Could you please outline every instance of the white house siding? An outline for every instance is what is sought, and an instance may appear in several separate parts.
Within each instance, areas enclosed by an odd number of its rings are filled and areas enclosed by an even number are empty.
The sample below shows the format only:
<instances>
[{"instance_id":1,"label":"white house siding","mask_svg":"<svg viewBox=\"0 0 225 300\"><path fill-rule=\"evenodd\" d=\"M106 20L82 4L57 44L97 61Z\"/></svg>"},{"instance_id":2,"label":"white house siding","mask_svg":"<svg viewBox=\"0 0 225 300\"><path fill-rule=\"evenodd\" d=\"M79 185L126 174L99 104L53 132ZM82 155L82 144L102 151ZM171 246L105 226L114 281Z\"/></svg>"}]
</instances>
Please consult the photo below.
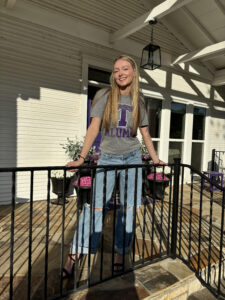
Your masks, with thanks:
<instances>
[{"instance_id":1,"label":"white house siding","mask_svg":"<svg viewBox=\"0 0 225 300\"><path fill-rule=\"evenodd\" d=\"M18 20L2 17L0 26L2 31L1 46L1 78L0 87L1 91L0 130L0 167L44 166L63 165L67 159L60 144L66 141L66 137L73 138L80 135L80 115L81 61L79 50L71 46L73 41L62 42L56 37L50 36L49 32ZM28 175L20 173L17 177L17 196L19 200L26 201L29 197ZM10 200L11 186L10 177L5 174L1 174L0 185L0 203L6 203ZM35 188L34 199L46 199L46 176L35 174Z\"/></svg>"},{"instance_id":2,"label":"white house siding","mask_svg":"<svg viewBox=\"0 0 225 300\"><path fill-rule=\"evenodd\" d=\"M1 107L0 114L0 167L55 166L64 165L67 158L60 144L64 143L67 137L73 138L82 136L81 127L81 95L82 73L82 53L93 54L111 60L120 53L67 35L24 21L0 14L1 42L1 59L0 88L1 94L0 103ZM20 172L17 177L17 201L27 201L30 196L29 186L30 174ZM46 199L47 191L46 173L36 172L34 178L34 200ZM0 174L0 204L8 203L11 198L11 174Z\"/></svg>"},{"instance_id":3,"label":"white house siding","mask_svg":"<svg viewBox=\"0 0 225 300\"><path fill-rule=\"evenodd\" d=\"M212 108L209 124L209 130L208 134L209 142L209 151L207 159L209 166L211 166L212 152L213 149L216 149L218 151L225 151L225 108L224 111L220 111L213 109ZM225 161L222 162L225 164Z\"/></svg>"}]
</instances>

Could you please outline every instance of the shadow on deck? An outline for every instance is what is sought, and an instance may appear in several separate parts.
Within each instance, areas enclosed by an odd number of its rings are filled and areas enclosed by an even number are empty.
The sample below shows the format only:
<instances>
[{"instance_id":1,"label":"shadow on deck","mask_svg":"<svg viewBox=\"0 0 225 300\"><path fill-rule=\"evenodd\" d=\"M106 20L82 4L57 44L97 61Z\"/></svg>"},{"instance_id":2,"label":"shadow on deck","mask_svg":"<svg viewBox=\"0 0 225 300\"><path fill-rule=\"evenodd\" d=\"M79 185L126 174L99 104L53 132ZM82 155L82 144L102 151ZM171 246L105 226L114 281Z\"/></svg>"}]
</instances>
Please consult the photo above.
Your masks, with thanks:
<instances>
[{"instance_id":1,"label":"shadow on deck","mask_svg":"<svg viewBox=\"0 0 225 300\"><path fill-rule=\"evenodd\" d=\"M184 186L182 211L179 206L177 253L180 253L185 260L189 258L191 268L204 276L208 276L207 269L217 265L219 258L220 232L217 225L221 222L220 192L214 192L216 196L214 201L219 203L214 208L212 221L208 219L211 207L210 200L210 194L206 189L203 194L202 218L201 229L199 225L200 212L199 207L199 187L196 183L191 190L188 185ZM48 257L46 257L46 216L47 204L45 200L33 203L32 241L31 299L44 299L45 291L50 298L60 293L60 271L62 244L62 206L50 205ZM142 206L137 216L135 245L129 255L126 254L125 271L168 257L170 246L171 223L169 223L172 206L166 196L164 201L158 201ZM79 292L80 298L75 299L105 299L113 296L112 291L117 291L117 297L126 295L126 299L142 299L174 284L194 274L179 261L175 268L174 261L169 259L169 263L163 264L171 267L167 269L161 265L149 267L145 267L115 278L102 284L104 288L97 291L96 287L91 288L89 293L87 289ZM29 243L29 203L16 205L15 216L14 249L13 286L15 299L26 299L28 292L28 271ZM101 275L100 262L103 258L102 280L106 279L112 275L112 229L113 211L109 211L104 223L104 254L101 258L101 243L96 255L91 256L89 269L87 256L83 256L78 265L78 285L83 288L87 287L88 272L91 285L99 281ZM10 245L11 223L11 206L2 206L0 214L0 299L9 299L10 277ZM76 225L76 198L70 198L65 210L64 261L65 261ZM64 281L63 288L64 292L74 289L74 280ZM119 283L122 283L122 294L118 294ZM171 272L171 268L178 269L176 273ZM46 259L48 258L47 271L45 265ZM197 270L197 262L199 263L201 269ZM190 206L190 193L192 193L192 200ZM47 282L46 291L44 282ZM209 249L209 237L211 244ZM198 255L198 249L200 249L200 255ZM106 293L107 289L112 293ZM47 272L48 278L44 277Z\"/></svg>"}]
</instances>

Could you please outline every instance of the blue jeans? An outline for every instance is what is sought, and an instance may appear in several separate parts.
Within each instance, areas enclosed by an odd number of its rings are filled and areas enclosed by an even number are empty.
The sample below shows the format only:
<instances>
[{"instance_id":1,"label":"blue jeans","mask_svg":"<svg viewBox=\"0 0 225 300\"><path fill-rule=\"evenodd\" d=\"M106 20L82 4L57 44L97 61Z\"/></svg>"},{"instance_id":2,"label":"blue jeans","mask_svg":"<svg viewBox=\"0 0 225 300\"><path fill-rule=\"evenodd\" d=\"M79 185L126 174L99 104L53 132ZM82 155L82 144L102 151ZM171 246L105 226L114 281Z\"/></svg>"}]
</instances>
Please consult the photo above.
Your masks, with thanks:
<instances>
[{"instance_id":1,"label":"blue jeans","mask_svg":"<svg viewBox=\"0 0 225 300\"><path fill-rule=\"evenodd\" d=\"M136 168L130 168L127 173L128 175L126 190L125 187L125 183L126 173L125 169L121 170L117 170L117 174L119 174L120 182L120 201L121 205L117 215L117 221L115 231L115 249L118 253L123 254L124 242L125 244L125 254L129 251L131 246L133 231L134 214L135 204L139 207L141 204L142 180L142 169L138 167L137 176L137 186L136 190L137 194L135 200L135 180ZM102 224L103 202L104 200L106 204L105 207L106 207L112 196L115 184L115 169L107 169L106 174L106 186L105 201L104 198L104 193L103 189L104 185L104 169L97 169L94 183L93 194L93 205L91 231L91 245L90 249L91 253L96 253L97 251L99 239L102 231ZM74 235L73 242L71 246L71 253L79 253L88 254L89 247L90 215L90 205L85 204L81 213L78 224L78 228ZM117 155L102 153L97 165L123 165L142 164L140 149L128 153L120 155ZM126 223L125 238L125 242L124 241L124 229L125 223ZM76 241L78 237L78 246L76 249ZM124 221L124 214L126 217L126 222Z\"/></svg>"}]
</instances>

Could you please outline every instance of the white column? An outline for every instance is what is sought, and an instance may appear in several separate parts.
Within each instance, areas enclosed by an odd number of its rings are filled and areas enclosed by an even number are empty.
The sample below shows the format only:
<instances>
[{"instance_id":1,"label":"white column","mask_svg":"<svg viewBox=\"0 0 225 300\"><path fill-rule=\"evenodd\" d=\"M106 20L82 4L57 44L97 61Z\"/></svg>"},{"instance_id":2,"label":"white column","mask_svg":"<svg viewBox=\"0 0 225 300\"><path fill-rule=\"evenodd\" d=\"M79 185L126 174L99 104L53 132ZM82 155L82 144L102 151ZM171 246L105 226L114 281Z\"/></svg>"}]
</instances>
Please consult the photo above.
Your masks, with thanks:
<instances>
[{"instance_id":1,"label":"white column","mask_svg":"<svg viewBox=\"0 0 225 300\"><path fill-rule=\"evenodd\" d=\"M162 101L161 121L160 130L160 138L159 157L160 159L166 162L168 162L169 144L170 123L171 115L171 101L169 100L164 100L166 101Z\"/></svg>"},{"instance_id":2,"label":"white column","mask_svg":"<svg viewBox=\"0 0 225 300\"><path fill-rule=\"evenodd\" d=\"M185 124L184 140L183 151L183 159L182 163L191 165L192 153L192 142L193 122L193 114L194 108L192 104L186 104ZM186 168L184 170L184 181L186 182L190 182L190 169Z\"/></svg>"},{"instance_id":3,"label":"white column","mask_svg":"<svg viewBox=\"0 0 225 300\"><path fill-rule=\"evenodd\" d=\"M183 151L183 163L191 165L191 158L192 144L192 140L193 122L193 114L194 108L192 104L186 104L185 124L184 140Z\"/></svg>"},{"instance_id":4,"label":"white column","mask_svg":"<svg viewBox=\"0 0 225 300\"><path fill-rule=\"evenodd\" d=\"M211 160L212 154L212 150L210 146L209 136L210 128L210 122L211 116L210 109L206 109L205 124L204 138L205 140L203 148L203 162L202 166L203 170L208 170L210 165L209 163Z\"/></svg>"}]
</instances>

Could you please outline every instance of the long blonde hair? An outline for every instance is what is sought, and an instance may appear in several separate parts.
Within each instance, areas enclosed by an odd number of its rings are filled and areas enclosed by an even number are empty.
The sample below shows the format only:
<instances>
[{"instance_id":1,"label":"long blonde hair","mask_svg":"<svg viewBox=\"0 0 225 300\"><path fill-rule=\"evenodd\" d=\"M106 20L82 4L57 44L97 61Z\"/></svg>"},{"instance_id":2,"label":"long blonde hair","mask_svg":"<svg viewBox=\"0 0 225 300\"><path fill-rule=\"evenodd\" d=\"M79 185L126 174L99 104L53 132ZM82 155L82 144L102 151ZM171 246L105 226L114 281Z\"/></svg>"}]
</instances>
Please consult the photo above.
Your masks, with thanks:
<instances>
[{"instance_id":1,"label":"long blonde hair","mask_svg":"<svg viewBox=\"0 0 225 300\"><path fill-rule=\"evenodd\" d=\"M111 86L108 97L103 117L103 125L106 130L109 130L110 126L110 122L112 121L113 126L117 127L116 126L118 119L118 106L120 95L120 91L118 86L114 77L113 70L110 79ZM137 65L133 58L130 57L126 55L122 55L120 56L114 60L113 66L119 59L124 60L130 63L132 67L134 72L134 76L131 87L132 109L132 114L133 124L132 133L134 136L137 132L137 130L139 123L140 116L139 115L139 96L140 98L139 91L139 73Z\"/></svg>"}]
</instances>

